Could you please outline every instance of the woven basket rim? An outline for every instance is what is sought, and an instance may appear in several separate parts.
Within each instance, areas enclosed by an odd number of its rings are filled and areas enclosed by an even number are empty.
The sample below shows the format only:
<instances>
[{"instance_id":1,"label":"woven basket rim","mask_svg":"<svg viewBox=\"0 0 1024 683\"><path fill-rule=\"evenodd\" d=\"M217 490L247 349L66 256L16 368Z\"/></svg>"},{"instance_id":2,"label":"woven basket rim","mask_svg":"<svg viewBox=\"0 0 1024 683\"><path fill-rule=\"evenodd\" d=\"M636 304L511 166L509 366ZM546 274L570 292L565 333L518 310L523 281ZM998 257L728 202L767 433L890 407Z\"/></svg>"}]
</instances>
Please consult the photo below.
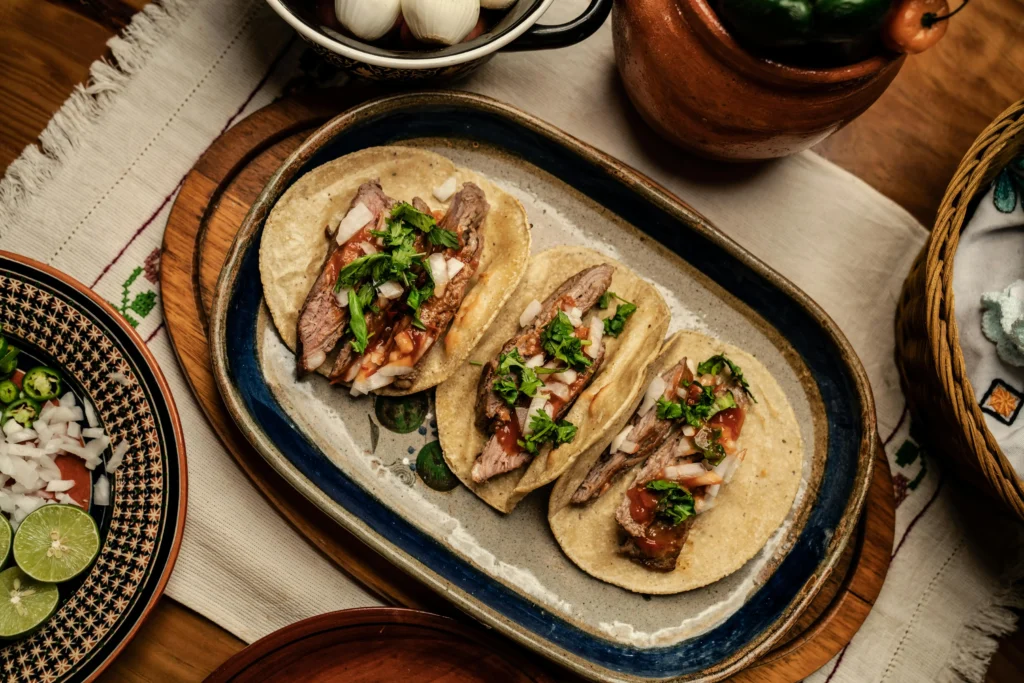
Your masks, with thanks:
<instances>
[{"instance_id":1,"label":"woven basket rim","mask_svg":"<svg viewBox=\"0 0 1024 683\"><path fill-rule=\"evenodd\" d=\"M1002 112L978 137L961 161L943 197L928 244L925 264L926 300L930 309L926 321L933 367L940 369L939 377L947 397L975 449L975 453L986 479L1000 490L1000 495L1014 498L1018 508L1024 507L1024 481L1016 472L987 426L973 386L967 374L956 316L953 277L955 256L960 237L967 226L966 218L969 206L978 193L987 190L995 176L1024 148L1024 98ZM946 312L940 321L939 310ZM941 328L945 320L945 334Z\"/></svg>"}]
</instances>

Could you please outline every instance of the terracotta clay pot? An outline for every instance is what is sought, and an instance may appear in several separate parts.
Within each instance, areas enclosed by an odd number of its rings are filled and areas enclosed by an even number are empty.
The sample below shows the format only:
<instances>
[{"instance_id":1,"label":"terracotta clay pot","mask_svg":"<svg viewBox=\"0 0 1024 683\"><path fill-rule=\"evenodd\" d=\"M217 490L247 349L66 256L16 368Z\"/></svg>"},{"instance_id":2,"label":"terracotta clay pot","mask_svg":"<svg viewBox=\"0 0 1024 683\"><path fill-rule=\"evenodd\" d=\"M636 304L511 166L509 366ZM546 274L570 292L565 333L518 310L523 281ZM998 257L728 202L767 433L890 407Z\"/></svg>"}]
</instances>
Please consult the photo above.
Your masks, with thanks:
<instances>
[{"instance_id":1,"label":"terracotta clay pot","mask_svg":"<svg viewBox=\"0 0 1024 683\"><path fill-rule=\"evenodd\" d=\"M728 160L768 159L793 154L816 144L861 114L878 98L895 77L904 62L904 55L881 54L848 66L820 69L794 68L756 56L742 48L728 32L706 0L614 0L613 33L617 65L630 98L646 121L665 138L702 156Z\"/></svg>"}]
</instances>

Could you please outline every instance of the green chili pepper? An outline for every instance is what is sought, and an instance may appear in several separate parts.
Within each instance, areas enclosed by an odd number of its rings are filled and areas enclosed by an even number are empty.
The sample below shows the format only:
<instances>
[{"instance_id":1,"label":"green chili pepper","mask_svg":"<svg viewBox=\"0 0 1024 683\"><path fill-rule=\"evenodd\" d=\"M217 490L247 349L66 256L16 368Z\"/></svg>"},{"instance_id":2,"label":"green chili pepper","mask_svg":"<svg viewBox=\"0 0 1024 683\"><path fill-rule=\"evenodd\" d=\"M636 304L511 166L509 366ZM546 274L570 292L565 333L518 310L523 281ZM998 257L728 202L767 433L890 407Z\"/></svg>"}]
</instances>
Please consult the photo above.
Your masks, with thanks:
<instances>
[{"instance_id":1,"label":"green chili pepper","mask_svg":"<svg viewBox=\"0 0 1024 683\"><path fill-rule=\"evenodd\" d=\"M37 420L40 412L40 404L31 398L23 398L15 401L6 407L2 416L2 423L6 424L9 420L13 419L22 426L28 428Z\"/></svg>"},{"instance_id":2,"label":"green chili pepper","mask_svg":"<svg viewBox=\"0 0 1024 683\"><path fill-rule=\"evenodd\" d=\"M0 381L0 403L6 405L11 403L18 398L19 389L13 381L9 380Z\"/></svg>"},{"instance_id":3,"label":"green chili pepper","mask_svg":"<svg viewBox=\"0 0 1024 683\"><path fill-rule=\"evenodd\" d=\"M59 396L62 388L62 382L59 374L51 368L41 366L30 369L25 375L22 381L22 387L28 397L37 401L44 402Z\"/></svg>"},{"instance_id":4,"label":"green chili pepper","mask_svg":"<svg viewBox=\"0 0 1024 683\"><path fill-rule=\"evenodd\" d=\"M17 367L17 360L20 350L12 346L8 345L3 355L0 355L0 379L7 379L13 374Z\"/></svg>"},{"instance_id":5,"label":"green chili pepper","mask_svg":"<svg viewBox=\"0 0 1024 683\"><path fill-rule=\"evenodd\" d=\"M719 13L730 29L745 43L761 47L773 48L819 43L839 43L857 41L877 33L893 0L719 0Z\"/></svg>"}]
</instances>

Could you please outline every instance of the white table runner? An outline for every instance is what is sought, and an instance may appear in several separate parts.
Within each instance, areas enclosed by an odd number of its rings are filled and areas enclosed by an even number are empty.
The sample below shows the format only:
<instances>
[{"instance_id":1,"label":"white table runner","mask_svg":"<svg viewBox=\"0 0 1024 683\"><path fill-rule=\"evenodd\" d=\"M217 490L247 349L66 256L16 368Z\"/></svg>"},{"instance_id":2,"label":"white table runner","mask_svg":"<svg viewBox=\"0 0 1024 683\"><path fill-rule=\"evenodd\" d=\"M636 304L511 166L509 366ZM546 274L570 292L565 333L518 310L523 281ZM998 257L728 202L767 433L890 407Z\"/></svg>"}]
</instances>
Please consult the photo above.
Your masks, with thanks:
<instances>
[{"instance_id":1,"label":"white table runner","mask_svg":"<svg viewBox=\"0 0 1024 683\"><path fill-rule=\"evenodd\" d=\"M42 135L39 147L29 147L0 182L0 247L45 261L90 285L134 321L168 377L185 426L189 467L189 510L184 541L167 593L249 642L296 620L325 611L374 604L374 598L339 572L273 511L234 463L203 418L175 360L158 306L148 305L158 290L159 247L172 201L191 165L225 128L279 96L296 75L304 45L260 0L168 0L152 3L112 45L115 65L94 64L91 82L73 96ZM958 494L955 478L914 445L893 361L893 314L902 281L927 232L907 213L856 178L811 153L761 165L728 170L690 159L658 142L630 108L615 74L609 26L595 36L579 46L547 54L503 54L458 87L493 96L541 117L654 177L819 301L850 338L870 376L897 488L896 552L882 596L861 632L844 652L810 679L816 681L902 681L965 677L979 682L995 645L990 636L1013 628L1014 618L1005 607L1021 603L1010 582L1021 575L1007 549L1019 548L1016 535L975 493ZM572 15L585 1L563 0L555 5L558 16ZM988 543L979 526L1000 541Z\"/></svg>"}]
</instances>

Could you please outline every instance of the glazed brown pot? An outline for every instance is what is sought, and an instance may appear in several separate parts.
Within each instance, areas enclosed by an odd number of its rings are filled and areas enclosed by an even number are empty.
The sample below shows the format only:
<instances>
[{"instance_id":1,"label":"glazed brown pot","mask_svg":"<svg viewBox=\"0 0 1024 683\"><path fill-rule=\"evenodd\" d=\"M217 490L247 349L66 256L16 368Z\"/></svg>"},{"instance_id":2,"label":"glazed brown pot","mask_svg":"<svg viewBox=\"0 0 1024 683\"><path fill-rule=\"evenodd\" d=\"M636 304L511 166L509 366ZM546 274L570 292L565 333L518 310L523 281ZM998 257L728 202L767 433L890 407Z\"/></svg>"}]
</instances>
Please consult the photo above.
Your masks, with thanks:
<instances>
[{"instance_id":1,"label":"glazed brown pot","mask_svg":"<svg viewBox=\"0 0 1024 683\"><path fill-rule=\"evenodd\" d=\"M824 69L796 68L761 58L744 50L728 32L706 0L614 0L613 33L617 65L630 98L645 120L664 137L680 146L707 157L730 160L766 159L793 154L816 144L861 114L878 98L895 77L904 62L904 55L881 54L848 66Z\"/></svg>"}]
</instances>

